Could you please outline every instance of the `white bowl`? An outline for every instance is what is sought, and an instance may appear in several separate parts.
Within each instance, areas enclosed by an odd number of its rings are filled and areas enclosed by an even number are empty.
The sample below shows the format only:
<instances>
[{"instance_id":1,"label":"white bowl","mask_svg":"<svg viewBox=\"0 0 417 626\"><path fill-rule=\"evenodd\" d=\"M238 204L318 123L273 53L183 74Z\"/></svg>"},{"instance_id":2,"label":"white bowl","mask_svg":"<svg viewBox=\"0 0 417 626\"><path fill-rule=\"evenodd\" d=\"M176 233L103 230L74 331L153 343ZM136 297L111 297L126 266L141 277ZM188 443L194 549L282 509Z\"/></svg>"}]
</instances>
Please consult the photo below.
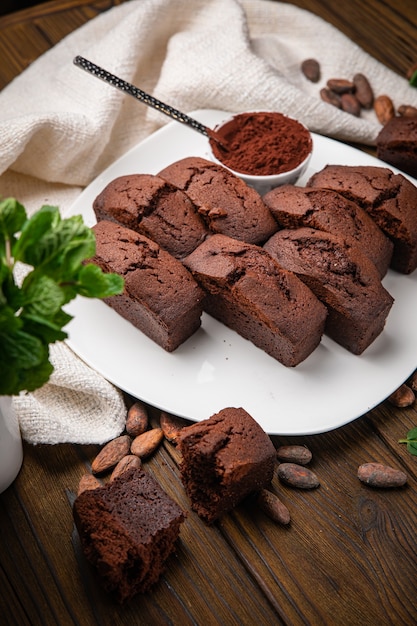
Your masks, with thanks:
<instances>
[{"instance_id":1,"label":"white bowl","mask_svg":"<svg viewBox=\"0 0 417 626\"><path fill-rule=\"evenodd\" d=\"M313 141L310 133L304 125L292 118L278 114L281 117L286 118L299 124L309 134L311 143L310 151L306 157L295 167L289 170L280 172L276 174L262 175L257 175L239 171L231 167L217 158L213 152L210 142L209 145L210 151L209 158L213 161L221 165L243 180L250 186L256 189L260 195L264 195L273 188L287 184L294 184L302 175L305 171L311 159L313 148ZM220 130L241 114L233 114L215 127L216 132ZM261 113L261 115L267 113L269 114L273 112L266 112L256 111L251 114Z\"/></svg>"}]
</instances>

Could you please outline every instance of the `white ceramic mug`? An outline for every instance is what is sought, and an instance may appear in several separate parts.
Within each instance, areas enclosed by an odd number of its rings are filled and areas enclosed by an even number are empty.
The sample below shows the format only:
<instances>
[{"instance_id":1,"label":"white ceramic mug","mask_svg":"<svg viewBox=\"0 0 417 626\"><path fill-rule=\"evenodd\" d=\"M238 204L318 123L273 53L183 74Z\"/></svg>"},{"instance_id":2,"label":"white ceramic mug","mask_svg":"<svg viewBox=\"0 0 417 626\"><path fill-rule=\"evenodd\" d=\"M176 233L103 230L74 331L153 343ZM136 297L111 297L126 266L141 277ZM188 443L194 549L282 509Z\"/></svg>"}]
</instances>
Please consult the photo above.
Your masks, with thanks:
<instances>
[{"instance_id":1,"label":"white ceramic mug","mask_svg":"<svg viewBox=\"0 0 417 626\"><path fill-rule=\"evenodd\" d=\"M13 402L11 396L0 396L0 493L10 486L19 473L23 460L23 452L22 441L18 421L13 406Z\"/></svg>"}]
</instances>

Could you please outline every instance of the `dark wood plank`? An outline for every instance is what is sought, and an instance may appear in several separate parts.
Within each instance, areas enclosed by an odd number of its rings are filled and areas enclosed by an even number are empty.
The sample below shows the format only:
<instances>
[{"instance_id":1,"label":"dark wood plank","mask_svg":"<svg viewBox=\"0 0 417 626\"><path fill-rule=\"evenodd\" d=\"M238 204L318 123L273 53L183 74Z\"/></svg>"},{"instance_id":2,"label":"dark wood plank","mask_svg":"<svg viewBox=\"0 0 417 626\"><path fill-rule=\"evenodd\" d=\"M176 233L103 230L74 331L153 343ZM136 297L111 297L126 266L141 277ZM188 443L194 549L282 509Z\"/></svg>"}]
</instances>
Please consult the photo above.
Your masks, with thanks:
<instances>
[{"instance_id":1,"label":"dark wood plank","mask_svg":"<svg viewBox=\"0 0 417 626\"><path fill-rule=\"evenodd\" d=\"M318 15L333 25L354 41L367 52L401 75L405 75L407 70L417 59L417 42L415 37L409 36L417 29L417 3L409 0L388 1L372 0L350 0L346 3L329 0L295 0L290 3L310 11ZM331 41L323 43L323 55L331 53Z\"/></svg>"},{"instance_id":2,"label":"dark wood plank","mask_svg":"<svg viewBox=\"0 0 417 626\"><path fill-rule=\"evenodd\" d=\"M238 510L222 520L221 527L229 543L234 545L249 569L267 587L267 591L281 608L287 624L303 624L305 619L314 624L326 624L331 614L335 624L411 624L416 568L412 552L412 528L417 524L417 513L415 509L416 487L414 479L405 489L393 491L372 489L360 483L356 475L358 466L364 462L375 461L405 468L400 459L395 463L392 455L366 418L334 432L304 439L314 453L311 466L321 481L320 489L305 492L292 489L274 480L274 490L290 510L292 517L291 529L274 526L255 509L245 516ZM281 443L301 442L300 438L282 438ZM363 591L371 588L375 597L366 599Z\"/></svg>"},{"instance_id":3,"label":"dark wood plank","mask_svg":"<svg viewBox=\"0 0 417 626\"><path fill-rule=\"evenodd\" d=\"M37 58L66 36L82 25L102 12L114 6L122 4L125 0L90 0L53 0L53 1L40 4L34 7L0 17L0 90Z\"/></svg>"},{"instance_id":4,"label":"dark wood plank","mask_svg":"<svg viewBox=\"0 0 417 626\"><path fill-rule=\"evenodd\" d=\"M12 607L20 606L32 616L39 613L51 623L60 623L100 624L132 623L139 608L143 624L163 623L194 624L194 615L207 616L214 615L217 623L251 624L251 615L259 614L260 624L279 623L275 609L267 602L255 581L247 578L247 573L239 558L216 527L208 528L191 512L179 479L178 456L168 443L146 466L170 495L188 512L176 553L170 560L169 567L153 593L135 599L128 605L120 607L100 588L95 575L83 558L72 520L71 505L79 479L98 450L96 446L48 446L26 447L24 468L14 486L0 497L0 521L8 550L0 559L5 572L12 572L4 578L12 583ZM19 563L19 576L15 570L15 563ZM153 621L158 614L161 622ZM24 595L19 592L23 583ZM3 519L10 521L3 525Z\"/></svg>"}]
</instances>

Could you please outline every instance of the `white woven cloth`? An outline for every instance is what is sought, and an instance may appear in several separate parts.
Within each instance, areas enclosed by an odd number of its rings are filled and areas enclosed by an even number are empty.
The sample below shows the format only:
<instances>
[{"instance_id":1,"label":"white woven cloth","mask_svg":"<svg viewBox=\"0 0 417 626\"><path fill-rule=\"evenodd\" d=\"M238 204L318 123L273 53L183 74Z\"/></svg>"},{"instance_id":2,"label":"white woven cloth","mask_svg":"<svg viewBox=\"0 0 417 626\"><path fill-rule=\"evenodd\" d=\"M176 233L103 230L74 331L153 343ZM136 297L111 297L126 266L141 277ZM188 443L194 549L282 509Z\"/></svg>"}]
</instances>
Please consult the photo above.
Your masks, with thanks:
<instances>
[{"instance_id":1,"label":"white woven cloth","mask_svg":"<svg viewBox=\"0 0 417 626\"><path fill-rule=\"evenodd\" d=\"M54 372L49 382L36 392L22 395L13 401L18 417L22 435L29 443L45 443L49 444L69 442L88 443L103 443L117 436L124 428L126 412L122 394L103 378L77 358L65 344L58 343L51 346L51 362L54 367Z\"/></svg>"},{"instance_id":2,"label":"white woven cloth","mask_svg":"<svg viewBox=\"0 0 417 626\"><path fill-rule=\"evenodd\" d=\"M114 160L169 120L104 83L91 77L73 65L73 57L81 55L187 113L200 108L222 109L232 112L254 109L273 109L296 117L313 131L332 137L370 144L374 143L380 127L372 111L358 119L320 101L319 90L329 78L350 78L359 71L370 78L375 94L390 94L396 106L406 103L417 106L417 90L410 87L405 79L388 70L333 27L316 16L290 4L261 0L132 0L98 16L70 35L36 61L0 93L0 196L15 196L32 212L45 202L60 206L63 216L83 188ZM125 409L119 392L86 366L64 344L51 349L55 371L49 384L35 394L25 394L15 401L23 435L30 442L101 442L119 434L124 424ZM300 71L300 62L309 56L319 59L323 78L319 84L309 83Z\"/></svg>"}]
</instances>

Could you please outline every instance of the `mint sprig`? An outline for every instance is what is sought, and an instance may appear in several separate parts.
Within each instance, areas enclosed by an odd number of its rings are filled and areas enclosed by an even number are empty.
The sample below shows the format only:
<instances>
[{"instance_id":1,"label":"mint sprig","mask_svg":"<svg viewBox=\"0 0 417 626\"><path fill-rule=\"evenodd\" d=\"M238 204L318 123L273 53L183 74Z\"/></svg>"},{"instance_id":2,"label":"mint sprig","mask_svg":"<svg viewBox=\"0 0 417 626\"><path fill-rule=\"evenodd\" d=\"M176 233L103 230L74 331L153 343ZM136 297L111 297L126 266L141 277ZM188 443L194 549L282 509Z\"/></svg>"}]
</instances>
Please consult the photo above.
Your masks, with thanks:
<instances>
[{"instance_id":1,"label":"mint sprig","mask_svg":"<svg viewBox=\"0 0 417 626\"><path fill-rule=\"evenodd\" d=\"M408 432L405 439L400 439L398 443L402 443L407 444L407 450L413 455L417 456L417 427L415 427Z\"/></svg>"},{"instance_id":2,"label":"mint sprig","mask_svg":"<svg viewBox=\"0 0 417 626\"><path fill-rule=\"evenodd\" d=\"M23 390L32 391L42 386L49 378L53 370L49 357L49 344L66 339L68 335L63 329L72 317L62 308L78 295L94 298L110 297L123 291L124 281L118 274L105 273L96 265L85 262L95 254L95 237L93 231L85 225L81 216L62 219L57 207L44 205L29 219L23 205L13 198L8 198L0 202L0 395L16 395ZM17 261L29 266L28 271L21 284L16 283L15 268Z\"/></svg>"}]
</instances>

